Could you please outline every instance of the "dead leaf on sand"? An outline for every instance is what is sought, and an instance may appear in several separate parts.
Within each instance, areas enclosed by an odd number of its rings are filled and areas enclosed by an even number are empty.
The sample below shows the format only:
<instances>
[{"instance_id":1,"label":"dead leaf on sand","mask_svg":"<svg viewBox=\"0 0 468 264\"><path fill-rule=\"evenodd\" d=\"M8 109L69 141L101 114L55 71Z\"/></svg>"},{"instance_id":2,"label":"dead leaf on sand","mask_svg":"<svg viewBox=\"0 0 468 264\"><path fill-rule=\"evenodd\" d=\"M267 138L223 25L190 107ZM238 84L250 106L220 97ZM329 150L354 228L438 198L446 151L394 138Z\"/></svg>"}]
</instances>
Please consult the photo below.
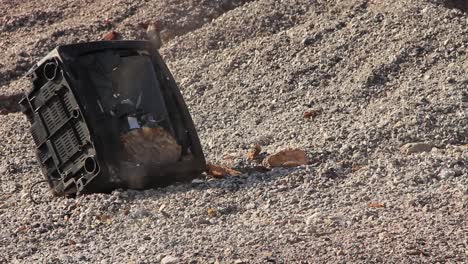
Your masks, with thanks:
<instances>
[{"instance_id":1,"label":"dead leaf on sand","mask_svg":"<svg viewBox=\"0 0 468 264\"><path fill-rule=\"evenodd\" d=\"M208 174L216 178L219 178L227 176L236 176L241 174L241 172L235 170L224 166L215 165L210 163L208 163L207 166L208 170Z\"/></svg>"},{"instance_id":2,"label":"dead leaf on sand","mask_svg":"<svg viewBox=\"0 0 468 264\"><path fill-rule=\"evenodd\" d=\"M371 208L384 208L386 207L384 203L374 202L372 202L368 204L368 207Z\"/></svg>"},{"instance_id":3,"label":"dead leaf on sand","mask_svg":"<svg viewBox=\"0 0 468 264\"><path fill-rule=\"evenodd\" d=\"M312 119L320 115L321 113L321 111L319 110L310 110L305 112L304 111L303 117L306 119Z\"/></svg>"},{"instance_id":4,"label":"dead leaf on sand","mask_svg":"<svg viewBox=\"0 0 468 264\"><path fill-rule=\"evenodd\" d=\"M218 211L217 210L213 208L209 208L207 211L208 216L211 217L216 217L218 215Z\"/></svg>"},{"instance_id":5,"label":"dead leaf on sand","mask_svg":"<svg viewBox=\"0 0 468 264\"><path fill-rule=\"evenodd\" d=\"M279 167L294 167L303 165L307 165L309 162L309 158L304 150L296 149L289 149L287 150L283 150L275 154L270 155L263 161L263 165L268 168Z\"/></svg>"}]
</instances>

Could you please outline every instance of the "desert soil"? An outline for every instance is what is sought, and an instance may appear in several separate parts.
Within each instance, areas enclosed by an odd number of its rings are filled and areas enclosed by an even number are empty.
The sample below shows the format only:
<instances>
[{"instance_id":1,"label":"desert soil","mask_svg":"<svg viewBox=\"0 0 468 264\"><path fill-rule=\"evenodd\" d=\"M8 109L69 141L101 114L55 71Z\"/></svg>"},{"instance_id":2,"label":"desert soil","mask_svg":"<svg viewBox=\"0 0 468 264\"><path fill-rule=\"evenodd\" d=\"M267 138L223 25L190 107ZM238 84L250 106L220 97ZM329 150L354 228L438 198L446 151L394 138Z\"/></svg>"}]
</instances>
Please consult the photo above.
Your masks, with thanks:
<instances>
[{"instance_id":1,"label":"desert soil","mask_svg":"<svg viewBox=\"0 0 468 264\"><path fill-rule=\"evenodd\" d=\"M464 0L281 0L175 0L171 1L119 0L30 1L0 0L0 263L371 263L464 263L468 257L468 5ZM197 127L207 159L242 171L242 175L217 179L203 177L195 181L147 191L117 190L110 194L95 194L73 198L53 197L43 185L37 187L35 195L41 203L35 206L28 198L30 184L43 178L36 161L28 123L15 104L21 92L29 89L29 82L22 76L31 66L57 45L98 39L113 29L124 39L138 39L143 35L139 22L161 19L164 25L162 54L179 84ZM291 147L305 150L311 159L310 165L293 168L276 168L266 172L250 169L260 165L246 159L246 154L253 144L260 144L267 154ZM317 114L304 119L307 110Z\"/></svg>"}]
</instances>

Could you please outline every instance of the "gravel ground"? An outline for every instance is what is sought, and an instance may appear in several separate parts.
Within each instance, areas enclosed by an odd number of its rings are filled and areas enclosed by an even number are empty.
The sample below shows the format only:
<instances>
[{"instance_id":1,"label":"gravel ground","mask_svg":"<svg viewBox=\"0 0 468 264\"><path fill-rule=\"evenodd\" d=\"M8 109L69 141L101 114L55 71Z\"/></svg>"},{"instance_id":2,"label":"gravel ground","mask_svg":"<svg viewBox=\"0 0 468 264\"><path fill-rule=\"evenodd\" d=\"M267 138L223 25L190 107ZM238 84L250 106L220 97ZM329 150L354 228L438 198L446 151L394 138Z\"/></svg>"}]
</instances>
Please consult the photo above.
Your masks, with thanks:
<instances>
[{"instance_id":1,"label":"gravel ground","mask_svg":"<svg viewBox=\"0 0 468 264\"><path fill-rule=\"evenodd\" d=\"M0 263L356 263L464 263L468 257L468 8L466 1L418 0L355 0L155 1L66 1L59 3L46 0L26 2L0 0L0 106L5 108L0 116ZM220 179L205 177L188 183L147 191L119 190L112 193L82 196L75 199L52 197L44 185L37 188L36 195L42 202L38 205L31 204L28 196L29 186L42 177L36 162L26 119L7 101L29 86L21 77L25 71L57 44L96 40L113 28L125 39L139 38L142 33L137 24L155 18L163 19L165 44L161 52L179 83L198 129L207 159L246 172L239 176ZM251 170L259 164L247 160L246 155L252 144L260 144L267 154L290 147L306 150L311 159L310 165L287 169L279 168L266 172ZM318 115L306 120L302 114L311 110Z\"/></svg>"}]
</instances>

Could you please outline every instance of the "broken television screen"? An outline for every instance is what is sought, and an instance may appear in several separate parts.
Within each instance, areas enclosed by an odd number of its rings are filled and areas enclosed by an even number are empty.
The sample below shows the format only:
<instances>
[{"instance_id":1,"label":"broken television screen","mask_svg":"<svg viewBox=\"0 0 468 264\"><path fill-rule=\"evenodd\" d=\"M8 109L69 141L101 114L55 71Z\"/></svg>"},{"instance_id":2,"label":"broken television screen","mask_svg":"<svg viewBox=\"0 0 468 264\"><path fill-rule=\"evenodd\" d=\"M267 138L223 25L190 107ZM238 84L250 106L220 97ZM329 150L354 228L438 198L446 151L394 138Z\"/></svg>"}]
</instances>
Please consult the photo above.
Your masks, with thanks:
<instances>
[{"instance_id":1,"label":"broken television screen","mask_svg":"<svg viewBox=\"0 0 468 264\"><path fill-rule=\"evenodd\" d=\"M80 192L105 192L117 188L147 189L159 185L165 185L175 181L190 179L205 170L206 165L193 122L173 78L159 55L147 46L146 42L127 41L123 42L99 42L87 44L75 44L54 50L30 71L34 87L28 92L20 103L24 112L32 124L31 131L37 147L38 159L52 189L58 194L70 194Z\"/></svg>"}]
</instances>

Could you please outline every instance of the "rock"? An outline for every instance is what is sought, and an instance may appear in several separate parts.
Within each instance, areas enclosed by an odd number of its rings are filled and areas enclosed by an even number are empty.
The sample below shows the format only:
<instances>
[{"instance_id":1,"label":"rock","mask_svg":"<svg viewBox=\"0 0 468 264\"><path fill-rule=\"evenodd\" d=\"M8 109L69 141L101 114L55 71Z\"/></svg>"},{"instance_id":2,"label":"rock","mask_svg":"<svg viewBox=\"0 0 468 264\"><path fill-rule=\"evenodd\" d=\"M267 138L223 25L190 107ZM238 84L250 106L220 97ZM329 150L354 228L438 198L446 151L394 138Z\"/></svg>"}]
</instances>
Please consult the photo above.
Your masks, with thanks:
<instances>
[{"instance_id":1,"label":"rock","mask_svg":"<svg viewBox=\"0 0 468 264\"><path fill-rule=\"evenodd\" d=\"M192 184L202 184L206 182L202 179L194 179L193 181L192 179Z\"/></svg>"},{"instance_id":2,"label":"rock","mask_svg":"<svg viewBox=\"0 0 468 264\"><path fill-rule=\"evenodd\" d=\"M321 221L322 217L322 214L318 212L315 213L311 215L306 218L305 222L307 226L310 226L316 223Z\"/></svg>"},{"instance_id":3,"label":"rock","mask_svg":"<svg viewBox=\"0 0 468 264\"><path fill-rule=\"evenodd\" d=\"M402 146L400 149L403 154L410 154L426 152L430 152L434 146L434 144L430 143L418 142L420 143L408 143Z\"/></svg>"},{"instance_id":4,"label":"rock","mask_svg":"<svg viewBox=\"0 0 468 264\"><path fill-rule=\"evenodd\" d=\"M155 258L156 262L161 262L162 258L163 260L164 255L162 254L157 254Z\"/></svg>"},{"instance_id":5,"label":"rock","mask_svg":"<svg viewBox=\"0 0 468 264\"><path fill-rule=\"evenodd\" d=\"M130 214L131 218L135 219L139 219L150 216L150 213L146 210L144 208L141 208L137 209Z\"/></svg>"},{"instance_id":6,"label":"rock","mask_svg":"<svg viewBox=\"0 0 468 264\"><path fill-rule=\"evenodd\" d=\"M179 258L169 255L162 258L160 263L163 264L178 264L180 262Z\"/></svg>"},{"instance_id":7,"label":"rock","mask_svg":"<svg viewBox=\"0 0 468 264\"><path fill-rule=\"evenodd\" d=\"M320 33L315 33L315 34L308 36L304 37L301 42L302 45L304 46L308 46L313 44L320 40L322 38L322 34Z\"/></svg>"},{"instance_id":8,"label":"rock","mask_svg":"<svg viewBox=\"0 0 468 264\"><path fill-rule=\"evenodd\" d=\"M454 177L456 175L455 171L448 169L442 169L439 174L439 177L442 179L446 179L452 177Z\"/></svg>"},{"instance_id":9,"label":"rock","mask_svg":"<svg viewBox=\"0 0 468 264\"><path fill-rule=\"evenodd\" d=\"M202 218L200 218L197 222L198 225L209 225L212 223L206 219Z\"/></svg>"},{"instance_id":10,"label":"rock","mask_svg":"<svg viewBox=\"0 0 468 264\"><path fill-rule=\"evenodd\" d=\"M245 207L245 209L249 210L254 209L256 208L256 204L254 203L248 203Z\"/></svg>"}]
</instances>

